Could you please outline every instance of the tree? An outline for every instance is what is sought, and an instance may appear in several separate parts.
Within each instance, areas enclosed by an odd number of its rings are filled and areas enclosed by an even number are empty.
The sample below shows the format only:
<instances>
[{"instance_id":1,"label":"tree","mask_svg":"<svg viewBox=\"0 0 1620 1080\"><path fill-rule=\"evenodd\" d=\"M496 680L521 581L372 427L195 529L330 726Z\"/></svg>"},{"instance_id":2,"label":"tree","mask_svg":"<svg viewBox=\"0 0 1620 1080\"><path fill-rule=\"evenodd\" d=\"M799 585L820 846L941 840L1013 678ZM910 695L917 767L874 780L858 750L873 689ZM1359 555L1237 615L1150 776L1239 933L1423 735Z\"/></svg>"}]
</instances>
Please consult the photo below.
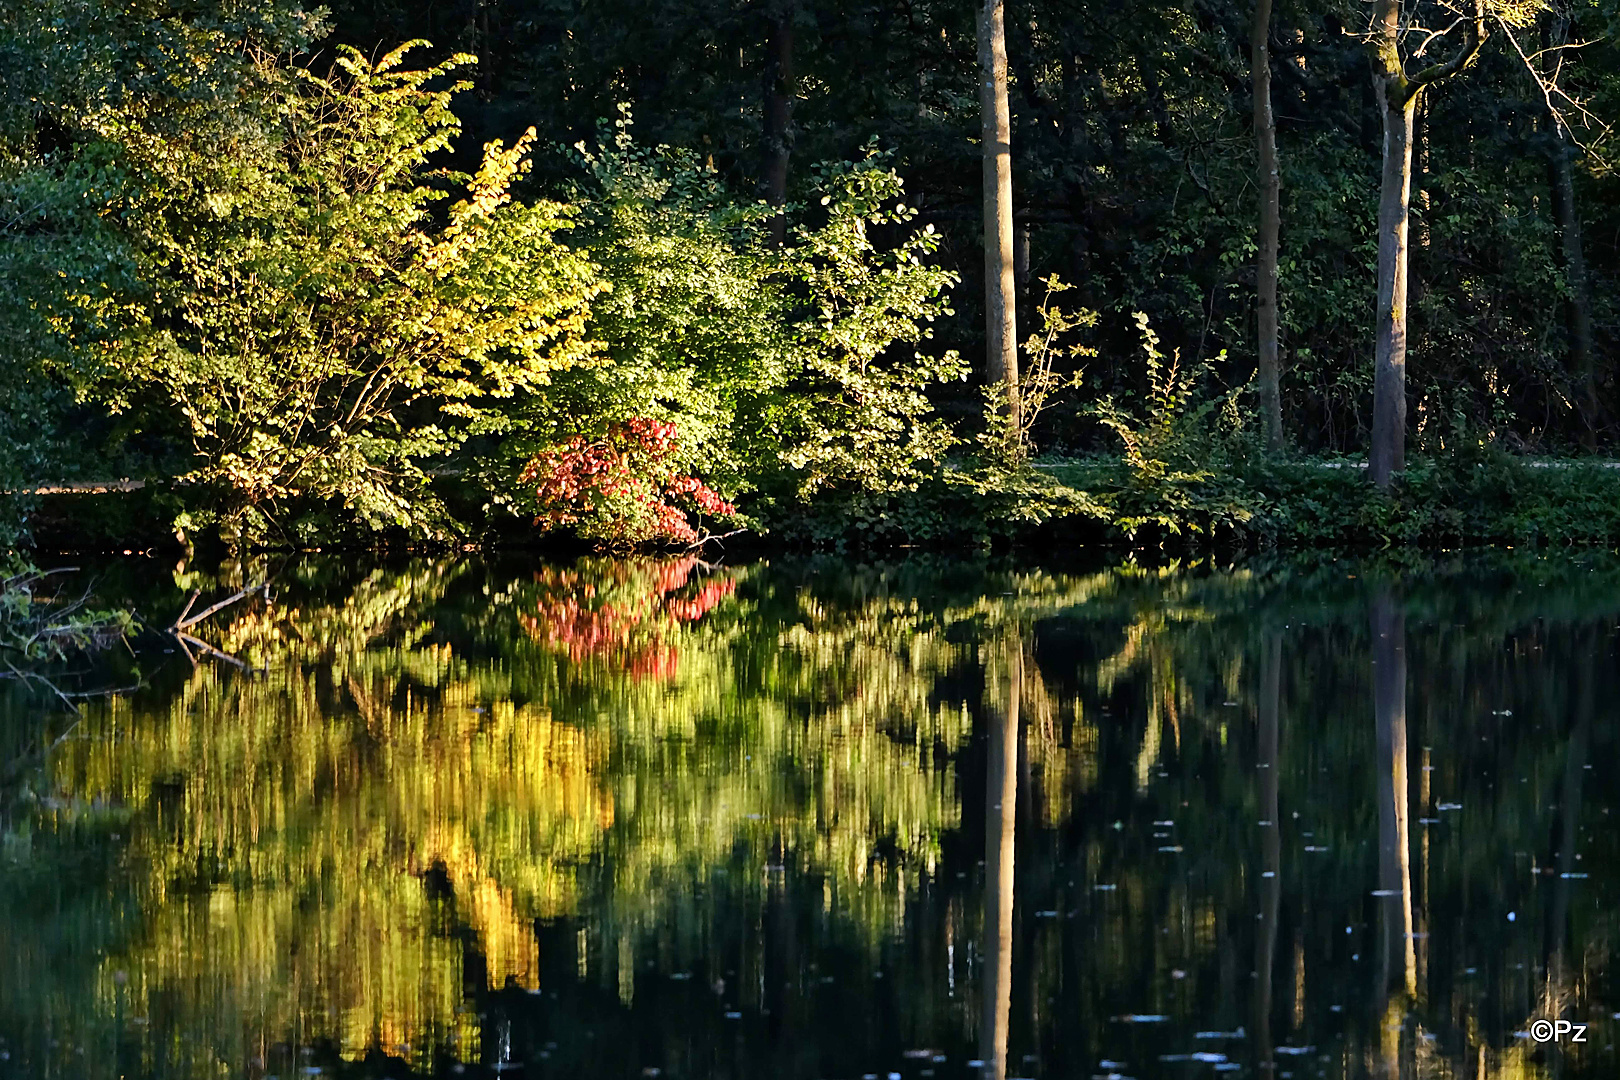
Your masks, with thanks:
<instances>
[{"instance_id":1,"label":"tree","mask_svg":"<svg viewBox=\"0 0 1620 1080\"><path fill-rule=\"evenodd\" d=\"M1543 94L1552 128L1548 181L1552 197L1553 214L1559 231L1563 269L1568 288L1567 324L1570 346L1570 366L1580 392L1579 410L1584 420L1583 443L1592 448L1599 409L1594 362L1592 303L1582 236L1582 228L1575 194L1574 173L1581 149L1562 110L1553 106L1555 85L1530 68ZM1567 5L1561 10L1549 10L1543 22L1543 38L1546 50L1562 50L1570 46L1571 14Z\"/></svg>"},{"instance_id":2,"label":"tree","mask_svg":"<svg viewBox=\"0 0 1620 1080\"><path fill-rule=\"evenodd\" d=\"M1258 372L1259 392L1267 444L1274 450L1282 445L1282 431L1277 304L1280 202L1280 173L1276 141L1276 126L1272 108L1269 42L1272 0L1256 0L1251 31L1251 78L1253 90L1254 128L1258 154L1258 181L1260 205L1256 282L1258 335Z\"/></svg>"},{"instance_id":3,"label":"tree","mask_svg":"<svg viewBox=\"0 0 1620 1080\"><path fill-rule=\"evenodd\" d=\"M184 145L173 154L173 190L151 188L129 212L138 283L122 298L124 327L81 376L84 389L119 410L150 394L190 440L195 467L181 480L210 494L203 506L177 522L180 529L217 525L231 537L299 540L301 525L338 513L375 528L397 525L422 535L445 527L420 462L453 452L471 436L500 431L507 420L491 403L536 389L555 372L590 356L583 330L589 301L603 290L591 263L556 240L572 219L560 203L515 203L509 187L526 169L532 129L509 148L492 141L473 177L430 169L429 158L449 148L459 126L449 101L468 84L444 81L468 56L415 70L402 66L413 42L373 62L344 47L327 78L296 68L267 71L276 120L248 127L224 146ZM465 195L436 217L433 209L458 189ZM227 164L215 169L204 158L221 153Z\"/></svg>"},{"instance_id":4,"label":"tree","mask_svg":"<svg viewBox=\"0 0 1620 1080\"><path fill-rule=\"evenodd\" d=\"M764 75L765 97L763 143L764 154L763 187L767 202L779 211L771 222L772 239L780 247L786 241L787 221L782 211L787 199L789 161L793 143L792 114L795 90L793 62L795 5L792 0L776 0L771 9Z\"/></svg>"},{"instance_id":5,"label":"tree","mask_svg":"<svg viewBox=\"0 0 1620 1080\"><path fill-rule=\"evenodd\" d=\"M926 462L938 462L953 440L927 396L932 385L966 377L954 350L925 351L936 321L952 313L947 298L956 276L933 263L940 236L932 225L921 227L887 156L869 145L859 161L823 163L805 171L815 217L790 223L785 247L773 242L776 208L742 197L692 151L635 143L627 110L615 129L576 149L581 173L568 193L580 224L574 238L612 288L594 301L585 331L605 361L562 372L521 407L521 422L501 444L493 486L519 510L561 524L512 477L535 460L563 461L587 448L622 447L625 426L653 421L674 428L657 461L682 478L700 477L730 497L750 495L787 509L817 495L887 493L916 487ZM571 526L588 535L622 539L625 521L646 517L594 503Z\"/></svg>"},{"instance_id":6,"label":"tree","mask_svg":"<svg viewBox=\"0 0 1620 1080\"><path fill-rule=\"evenodd\" d=\"M1011 150L1011 117L1008 99L1008 66L1005 25L1004 0L984 0L978 14L981 132L981 147L983 166L983 221L985 264L986 358L985 381L1005 387L1006 411L1016 428L1019 410L1016 317L1016 272L1014 254Z\"/></svg>"},{"instance_id":7,"label":"tree","mask_svg":"<svg viewBox=\"0 0 1620 1080\"><path fill-rule=\"evenodd\" d=\"M1451 59L1423 67L1409 77L1400 47L1403 34L1401 0L1377 0L1368 44L1375 93L1382 122L1381 177L1378 219L1377 296L1375 340L1374 403L1369 467L1373 484L1385 489L1405 466L1407 321L1409 253L1409 219L1414 123L1414 115L1420 94L1429 85L1460 72L1476 60L1486 36L1484 0L1472 0L1469 14L1460 20L1465 38ZM1431 33L1430 38L1449 35L1449 28Z\"/></svg>"}]
</instances>

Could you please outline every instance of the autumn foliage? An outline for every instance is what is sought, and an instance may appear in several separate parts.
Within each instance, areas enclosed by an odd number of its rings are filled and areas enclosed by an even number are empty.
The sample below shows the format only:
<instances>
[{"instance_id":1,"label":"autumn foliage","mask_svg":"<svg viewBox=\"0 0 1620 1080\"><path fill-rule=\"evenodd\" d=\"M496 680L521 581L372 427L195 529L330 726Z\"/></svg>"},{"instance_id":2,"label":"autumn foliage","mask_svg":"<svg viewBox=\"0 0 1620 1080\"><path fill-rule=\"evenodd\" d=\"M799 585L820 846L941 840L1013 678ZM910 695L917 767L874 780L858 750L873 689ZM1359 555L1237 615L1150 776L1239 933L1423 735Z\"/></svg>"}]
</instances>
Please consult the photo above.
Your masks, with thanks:
<instances>
[{"instance_id":1,"label":"autumn foliage","mask_svg":"<svg viewBox=\"0 0 1620 1080\"><path fill-rule=\"evenodd\" d=\"M690 515L725 521L735 518L737 508L698 478L682 473L675 463L678 439L675 425L647 418L636 418L611 426L603 437L592 440L577 435L564 445L536 453L521 473L520 484L532 484L538 511L536 524L547 530L571 527L615 545L654 543L697 545L706 537Z\"/></svg>"}]
</instances>

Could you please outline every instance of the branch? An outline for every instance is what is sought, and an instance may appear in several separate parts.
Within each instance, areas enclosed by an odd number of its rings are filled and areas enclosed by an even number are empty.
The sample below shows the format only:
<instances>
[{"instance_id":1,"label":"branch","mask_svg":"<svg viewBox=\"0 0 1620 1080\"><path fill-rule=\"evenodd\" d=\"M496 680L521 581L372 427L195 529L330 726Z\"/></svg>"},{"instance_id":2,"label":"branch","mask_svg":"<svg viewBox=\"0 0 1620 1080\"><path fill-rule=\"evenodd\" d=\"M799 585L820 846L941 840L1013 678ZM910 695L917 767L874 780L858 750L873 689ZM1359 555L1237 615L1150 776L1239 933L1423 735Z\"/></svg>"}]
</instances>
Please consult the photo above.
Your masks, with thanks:
<instances>
[{"instance_id":1,"label":"branch","mask_svg":"<svg viewBox=\"0 0 1620 1080\"><path fill-rule=\"evenodd\" d=\"M229 597L209 607L200 613L189 618L181 617L170 628L171 633L177 633L201 622L214 613L232 604L253 594L267 589L267 582L242 589ZM186 612L190 610L191 604L187 604Z\"/></svg>"},{"instance_id":2,"label":"branch","mask_svg":"<svg viewBox=\"0 0 1620 1080\"><path fill-rule=\"evenodd\" d=\"M1450 60L1421 69L1406 81L1406 91L1402 104L1408 102L1425 86L1456 74L1472 64L1479 55L1487 35L1485 16L1484 0L1472 0L1472 10L1465 24L1465 40L1460 50Z\"/></svg>"},{"instance_id":3,"label":"branch","mask_svg":"<svg viewBox=\"0 0 1620 1080\"><path fill-rule=\"evenodd\" d=\"M1561 140L1567 140L1589 155L1597 144L1612 131L1612 125L1605 124L1588 110L1584 104L1562 89L1558 81L1558 72L1562 70L1563 58L1559 55L1557 68L1550 78L1543 75L1535 63L1536 59L1549 52L1561 53L1565 49L1577 46L1567 44L1554 46L1527 55L1509 26L1499 19L1506 37L1542 96L1544 105L1553 121L1555 129ZM1555 97L1564 100L1589 124L1595 123L1601 129L1596 139L1585 142L1577 138L1564 113L1554 102Z\"/></svg>"}]
</instances>

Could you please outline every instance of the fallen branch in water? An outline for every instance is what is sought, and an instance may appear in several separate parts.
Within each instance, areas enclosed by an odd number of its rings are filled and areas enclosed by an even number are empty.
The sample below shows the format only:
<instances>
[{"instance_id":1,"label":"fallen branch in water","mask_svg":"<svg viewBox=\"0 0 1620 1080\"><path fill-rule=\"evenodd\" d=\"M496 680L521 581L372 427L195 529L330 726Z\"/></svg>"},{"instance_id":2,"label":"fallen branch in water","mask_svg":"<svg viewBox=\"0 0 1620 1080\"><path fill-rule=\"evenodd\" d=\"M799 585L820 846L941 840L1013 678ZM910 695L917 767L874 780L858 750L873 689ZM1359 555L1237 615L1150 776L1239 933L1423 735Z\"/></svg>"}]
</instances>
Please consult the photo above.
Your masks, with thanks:
<instances>
[{"instance_id":1,"label":"fallen branch in water","mask_svg":"<svg viewBox=\"0 0 1620 1080\"><path fill-rule=\"evenodd\" d=\"M177 634L203 621L213 614L258 592L267 592L269 583L260 583L240 590L231 596L207 608L195 616L187 617L200 594L200 590L194 590L188 600L185 608L175 622L169 629L170 633Z\"/></svg>"}]
</instances>

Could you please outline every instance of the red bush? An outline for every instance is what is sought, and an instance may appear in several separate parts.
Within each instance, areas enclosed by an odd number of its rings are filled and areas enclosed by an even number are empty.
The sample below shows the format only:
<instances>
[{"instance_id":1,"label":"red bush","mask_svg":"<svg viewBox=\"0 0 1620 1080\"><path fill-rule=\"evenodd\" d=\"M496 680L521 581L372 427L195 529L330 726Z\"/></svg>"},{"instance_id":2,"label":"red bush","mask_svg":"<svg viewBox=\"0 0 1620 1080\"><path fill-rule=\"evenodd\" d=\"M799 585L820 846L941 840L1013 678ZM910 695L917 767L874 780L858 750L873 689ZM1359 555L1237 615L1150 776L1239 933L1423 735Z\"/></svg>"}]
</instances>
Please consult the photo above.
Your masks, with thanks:
<instances>
[{"instance_id":1,"label":"red bush","mask_svg":"<svg viewBox=\"0 0 1620 1080\"><path fill-rule=\"evenodd\" d=\"M530 460L520 476L520 483L533 483L539 513L534 523L547 529L584 525L605 539L619 543L665 542L695 544L703 538L688 516L689 510L718 519L733 518L737 508L696 477L679 473L672 462L678 446L675 425L643 417L611 426L604 437L590 442L578 435L562 446L543 451Z\"/></svg>"}]
</instances>

